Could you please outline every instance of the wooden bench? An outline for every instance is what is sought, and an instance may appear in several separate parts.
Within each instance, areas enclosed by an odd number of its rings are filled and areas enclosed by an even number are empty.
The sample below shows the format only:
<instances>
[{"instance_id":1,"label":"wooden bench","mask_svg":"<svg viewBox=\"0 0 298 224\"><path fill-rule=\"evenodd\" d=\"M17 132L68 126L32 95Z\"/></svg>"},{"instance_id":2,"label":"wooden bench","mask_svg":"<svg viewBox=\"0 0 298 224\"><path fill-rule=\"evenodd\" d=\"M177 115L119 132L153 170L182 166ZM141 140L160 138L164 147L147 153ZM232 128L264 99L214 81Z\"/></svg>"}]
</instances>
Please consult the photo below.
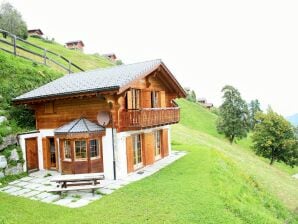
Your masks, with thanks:
<instances>
[{"instance_id":1,"label":"wooden bench","mask_svg":"<svg viewBox=\"0 0 298 224\"><path fill-rule=\"evenodd\" d=\"M49 190L46 192L50 192L59 193L60 197L61 196L63 192L73 191L84 190L91 190L93 195L95 194L95 190L99 189L101 187L99 186L94 186L90 185L88 186L77 186L65 188L58 188Z\"/></svg>"},{"instance_id":2,"label":"wooden bench","mask_svg":"<svg viewBox=\"0 0 298 224\"><path fill-rule=\"evenodd\" d=\"M61 197L62 192L70 191L85 190L92 190L93 196L96 189L99 189L100 180L104 180L104 176L103 173L92 173L90 174L83 174L63 175L54 177L49 181L58 183L57 184L57 188L55 189L48 190L48 192L56 192L60 194Z\"/></svg>"}]
</instances>

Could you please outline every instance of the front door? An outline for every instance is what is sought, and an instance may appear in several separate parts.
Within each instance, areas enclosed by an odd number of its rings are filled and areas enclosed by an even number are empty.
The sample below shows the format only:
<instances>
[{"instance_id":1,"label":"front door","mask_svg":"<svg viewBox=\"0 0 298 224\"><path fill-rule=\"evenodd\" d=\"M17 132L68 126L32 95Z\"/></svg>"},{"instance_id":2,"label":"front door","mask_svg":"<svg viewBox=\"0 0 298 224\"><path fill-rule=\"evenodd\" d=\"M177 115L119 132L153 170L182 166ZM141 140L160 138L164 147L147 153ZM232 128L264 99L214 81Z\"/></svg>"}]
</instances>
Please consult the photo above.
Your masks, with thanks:
<instances>
[{"instance_id":1,"label":"front door","mask_svg":"<svg viewBox=\"0 0 298 224\"><path fill-rule=\"evenodd\" d=\"M32 171L37 170L39 169L38 162L38 151L37 142L37 138L27 138L29 139L25 139L26 154L27 162L27 167L28 171Z\"/></svg>"},{"instance_id":2,"label":"front door","mask_svg":"<svg viewBox=\"0 0 298 224\"><path fill-rule=\"evenodd\" d=\"M133 136L133 147L134 163L134 170L141 168L143 166L142 155L142 146L141 135L139 134Z\"/></svg>"},{"instance_id":3,"label":"front door","mask_svg":"<svg viewBox=\"0 0 298 224\"><path fill-rule=\"evenodd\" d=\"M48 138L49 145L50 159L50 168L52 169L56 169L56 156L55 143L54 138Z\"/></svg>"}]
</instances>

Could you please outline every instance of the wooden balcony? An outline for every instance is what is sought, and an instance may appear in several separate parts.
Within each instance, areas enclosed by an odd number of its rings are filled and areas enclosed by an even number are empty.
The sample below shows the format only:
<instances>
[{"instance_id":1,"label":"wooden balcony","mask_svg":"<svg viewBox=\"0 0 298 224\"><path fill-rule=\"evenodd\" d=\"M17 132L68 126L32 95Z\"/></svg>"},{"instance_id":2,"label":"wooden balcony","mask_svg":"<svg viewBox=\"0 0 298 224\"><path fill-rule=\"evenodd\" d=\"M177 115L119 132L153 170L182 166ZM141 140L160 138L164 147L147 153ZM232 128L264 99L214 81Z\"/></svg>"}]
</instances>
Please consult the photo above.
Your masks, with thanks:
<instances>
[{"instance_id":1,"label":"wooden balcony","mask_svg":"<svg viewBox=\"0 0 298 224\"><path fill-rule=\"evenodd\" d=\"M169 108L149 108L137 110L130 110L121 112L120 117L120 129L124 130L131 129L139 129L164 125L178 123L180 119L180 108L178 107L171 107Z\"/></svg>"}]
</instances>

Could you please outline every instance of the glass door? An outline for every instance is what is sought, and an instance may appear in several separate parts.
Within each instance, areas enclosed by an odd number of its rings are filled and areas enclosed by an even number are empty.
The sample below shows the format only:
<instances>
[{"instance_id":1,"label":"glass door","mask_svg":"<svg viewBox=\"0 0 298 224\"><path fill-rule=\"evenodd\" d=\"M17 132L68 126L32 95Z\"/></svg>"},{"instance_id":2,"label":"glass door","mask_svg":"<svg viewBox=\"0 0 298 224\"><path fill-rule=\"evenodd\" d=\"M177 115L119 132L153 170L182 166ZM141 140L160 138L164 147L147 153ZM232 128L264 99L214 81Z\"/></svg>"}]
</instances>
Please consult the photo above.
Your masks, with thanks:
<instances>
[{"instance_id":1,"label":"glass door","mask_svg":"<svg viewBox=\"0 0 298 224\"><path fill-rule=\"evenodd\" d=\"M161 131L159 130L154 132L155 148L155 160L157 160L161 158Z\"/></svg>"},{"instance_id":2,"label":"glass door","mask_svg":"<svg viewBox=\"0 0 298 224\"><path fill-rule=\"evenodd\" d=\"M143 166L142 159L142 146L141 135L139 134L134 136L133 137L133 146L134 162L134 168L135 170L141 168Z\"/></svg>"}]
</instances>

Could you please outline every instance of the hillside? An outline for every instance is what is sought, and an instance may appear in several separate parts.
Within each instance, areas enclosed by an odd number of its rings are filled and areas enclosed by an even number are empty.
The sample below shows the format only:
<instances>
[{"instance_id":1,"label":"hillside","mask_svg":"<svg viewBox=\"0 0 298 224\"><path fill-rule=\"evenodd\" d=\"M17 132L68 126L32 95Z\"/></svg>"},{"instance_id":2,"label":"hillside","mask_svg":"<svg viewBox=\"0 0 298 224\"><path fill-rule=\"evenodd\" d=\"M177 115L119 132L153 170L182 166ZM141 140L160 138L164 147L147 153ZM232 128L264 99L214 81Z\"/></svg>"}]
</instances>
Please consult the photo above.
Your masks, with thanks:
<instances>
[{"instance_id":1,"label":"hillside","mask_svg":"<svg viewBox=\"0 0 298 224\"><path fill-rule=\"evenodd\" d=\"M295 115L292 115L288 117L287 116L287 120L293 124L293 125L298 126L298 114L293 114Z\"/></svg>"},{"instance_id":2,"label":"hillside","mask_svg":"<svg viewBox=\"0 0 298 224\"><path fill-rule=\"evenodd\" d=\"M0 51L0 81L1 85L0 92L0 116L4 116L8 120L0 124L0 144L3 137L12 133L15 133L22 130L26 130L34 128L31 124L35 122L30 122L30 118L34 119L33 118L29 111L23 109L23 107L12 107L11 103L11 99L21 94L51 81L57 78L62 76L62 73L54 70L42 65L39 65L30 61L21 58L15 57L7 53Z\"/></svg>"},{"instance_id":3,"label":"hillside","mask_svg":"<svg viewBox=\"0 0 298 224\"><path fill-rule=\"evenodd\" d=\"M215 126L216 116L198 105L184 100L178 100L181 110L181 123L172 127L172 145L175 150L184 150L188 152L186 156L155 174L140 181L128 185L110 195L106 195L101 199L85 207L76 210L75 212L71 209L7 195L0 192L0 222L7 223L18 223L21 219L23 223L112 223L271 223L297 223L298 219L294 212L298 205L298 183L286 172L275 166L271 166L265 161L254 155L250 150L239 145L231 145L215 132Z\"/></svg>"},{"instance_id":4,"label":"hillside","mask_svg":"<svg viewBox=\"0 0 298 224\"><path fill-rule=\"evenodd\" d=\"M33 37L29 37L27 41L32 42L32 43L47 49L55 52L69 59L76 64L85 70L89 70L98 68L111 66L115 65L114 63L102 56L87 54L78 50L71 50L66 48L62 45L58 43L53 41L54 42L45 41L45 40Z\"/></svg>"},{"instance_id":5,"label":"hillside","mask_svg":"<svg viewBox=\"0 0 298 224\"><path fill-rule=\"evenodd\" d=\"M89 70L98 68L111 66L115 65L115 63L102 56L98 55L85 54L85 53L78 50L72 50L68 49L62 45L52 40L49 40L38 37L30 37L24 42L18 39L16 42L17 46L22 47L16 49L16 53L22 57L28 58L38 63L44 64L44 60L42 56L46 53L47 57L49 58L46 62L48 66L60 72L65 73L69 73L64 69L70 68L69 67L69 63L61 58L60 55L78 66L84 70ZM10 35L6 39L0 34L0 40L9 42L7 43L0 42L0 47L13 53L13 47L8 44L12 42ZM79 72L80 70L73 66L70 69L74 72ZM56 64L52 60L60 64L60 66ZM40 48L38 48L32 45L36 45ZM54 52L55 54L50 53L50 51ZM63 69L61 66L66 67ZM25 51L27 50L32 52ZM46 51L43 50L46 49Z\"/></svg>"}]
</instances>

